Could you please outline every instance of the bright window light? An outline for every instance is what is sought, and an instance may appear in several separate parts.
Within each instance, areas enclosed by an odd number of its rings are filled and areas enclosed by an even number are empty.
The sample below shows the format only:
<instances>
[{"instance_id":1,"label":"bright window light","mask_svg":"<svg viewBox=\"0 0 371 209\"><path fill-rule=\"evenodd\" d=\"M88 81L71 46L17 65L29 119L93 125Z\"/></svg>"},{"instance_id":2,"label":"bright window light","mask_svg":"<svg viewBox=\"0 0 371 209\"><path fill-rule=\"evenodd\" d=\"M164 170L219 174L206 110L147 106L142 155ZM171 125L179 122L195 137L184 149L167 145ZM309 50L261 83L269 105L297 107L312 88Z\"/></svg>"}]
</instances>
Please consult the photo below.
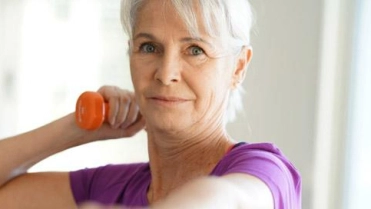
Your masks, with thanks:
<instances>
[{"instance_id":1,"label":"bright window light","mask_svg":"<svg viewBox=\"0 0 371 209\"><path fill-rule=\"evenodd\" d=\"M347 209L358 209L371 208L371 203L369 199L371 196L371 114L371 30L371 1L367 0L358 0L358 11L356 34L356 44L354 52L355 57L354 70L352 75L350 104L349 147L350 151L348 157L348 161L346 169L348 173L345 199Z\"/></svg>"}]
</instances>

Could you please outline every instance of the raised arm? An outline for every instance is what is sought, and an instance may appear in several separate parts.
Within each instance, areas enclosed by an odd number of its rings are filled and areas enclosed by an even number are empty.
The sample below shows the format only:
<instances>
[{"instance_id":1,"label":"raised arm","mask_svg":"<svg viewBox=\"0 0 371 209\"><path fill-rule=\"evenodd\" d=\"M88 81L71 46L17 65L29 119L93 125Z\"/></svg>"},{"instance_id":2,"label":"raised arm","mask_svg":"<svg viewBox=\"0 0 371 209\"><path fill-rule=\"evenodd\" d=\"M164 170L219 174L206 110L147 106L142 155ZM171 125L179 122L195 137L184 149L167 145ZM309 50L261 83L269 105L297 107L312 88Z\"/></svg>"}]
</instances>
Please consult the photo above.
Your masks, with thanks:
<instances>
[{"instance_id":1,"label":"raised arm","mask_svg":"<svg viewBox=\"0 0 371 209\"><path fill-rule=\"evenodd\" d=\"M67 173L39 174L25 174L28 169L36 163L53 154L79 144L83 135L81 130L74 126L73 115L70 115L35 130L16 136L5 139L0 141L0 163L1 167L0 178L0 205L5 208L45 208L49 204L72 208L76 207L73 202L72 195L69 191L69 181ZM64 201L57 201L59 195Z\"/></svg>"},{"instance_id":2,"label":"raised arm","mask_svg":"<svg viewBox=\"0 0 371 209\"><path fill-rule=\"evenodd\" d=\"M77 127L74 120L74 112L62 118L29 132L5 139L0 141L0 203L1 207L12 209L15 208L72 208L76 207L73 200L69 182L69 177L68 173L38 173L28 174L27 170L35 164L44 159L54 154L72 147L98 140L118 138L132 136L144 127L144 122L136 108L127 108L135 105L132 93L124 91L114 87L104 87L99 90L109 104L111 109L117 111L110 111L109 120L114 122L110 124L106 123L99 129L95 131L86 131Z\"/></svg>"},{"instance_id":3,"label":"raised arm","mask_svg":"<svg viewBox=\"0 0 371 209\"><path fill-rule=\"evenodd\" d=\"M0 141L0 162L1 166L0 179L0 185L2 185L6 182L15 177L25 173L31 166L49 156L58 152L83 143L84 131L80 130L75 126L73 114L70 114L58 120L39 128L26 133L5 139Z\"/></svg>"}]
</instances>

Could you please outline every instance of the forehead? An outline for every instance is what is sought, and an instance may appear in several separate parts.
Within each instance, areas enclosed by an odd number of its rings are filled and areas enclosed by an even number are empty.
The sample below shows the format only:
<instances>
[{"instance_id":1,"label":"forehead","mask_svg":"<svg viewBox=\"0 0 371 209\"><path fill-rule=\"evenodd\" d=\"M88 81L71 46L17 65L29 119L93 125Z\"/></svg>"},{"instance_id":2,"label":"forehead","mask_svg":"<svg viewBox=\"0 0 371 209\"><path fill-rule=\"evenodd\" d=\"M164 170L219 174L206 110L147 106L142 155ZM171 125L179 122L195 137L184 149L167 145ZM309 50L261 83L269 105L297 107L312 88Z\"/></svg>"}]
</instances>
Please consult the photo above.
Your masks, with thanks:
<instances>
[{"instance_id":1,"label":"forehead","mask_svg":"<svg viewBox=\"0 0 371 209\"><path fill-rule=\"evenodd\" d=\"M138 11L135 22L133 34L136 34L142 30L146 30L150 29L153 30L162 31L162 33L170 33L175 31L178 32L190 34L190 29L189 29L171 1L172 0L146 0ZM196 4L193 9L195 19L196 17L197 24L195 28L197 28L200 35L207 35L203 27L203 23L200 12Z\"/></svg>"}]
</instances>

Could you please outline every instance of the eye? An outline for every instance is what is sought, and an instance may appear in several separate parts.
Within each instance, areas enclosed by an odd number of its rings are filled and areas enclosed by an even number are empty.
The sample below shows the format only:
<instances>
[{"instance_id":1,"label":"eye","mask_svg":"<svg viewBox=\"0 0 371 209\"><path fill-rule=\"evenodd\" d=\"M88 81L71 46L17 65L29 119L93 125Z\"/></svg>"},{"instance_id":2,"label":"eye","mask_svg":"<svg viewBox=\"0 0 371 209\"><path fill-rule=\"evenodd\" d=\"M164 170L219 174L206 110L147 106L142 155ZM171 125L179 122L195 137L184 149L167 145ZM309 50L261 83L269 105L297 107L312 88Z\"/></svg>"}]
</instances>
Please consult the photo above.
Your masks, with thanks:
<instances>
[{"instance_id":1,"label":"eye","mask_svg":"<svg viewBox=\"0 0 371 209\"><path fill-rule=\"evenodd\" d=\"M193 55L197 56L198 55L204 54L204 50L201 48L197 46L192 46L188 49L190 50L190 54Z\"/></svg>"},{"instance_id":2,"label":"eye","mask_svg":"<svg viewBox=\"0 0 371 209\"><path fill-rule=\"evenodd\" d=\"M154 53L156 52L156 48L153 44L147 43L142 43L144 44L140 45L139 49L141 52L148 53Z\"/></svg>"}]
</instances>

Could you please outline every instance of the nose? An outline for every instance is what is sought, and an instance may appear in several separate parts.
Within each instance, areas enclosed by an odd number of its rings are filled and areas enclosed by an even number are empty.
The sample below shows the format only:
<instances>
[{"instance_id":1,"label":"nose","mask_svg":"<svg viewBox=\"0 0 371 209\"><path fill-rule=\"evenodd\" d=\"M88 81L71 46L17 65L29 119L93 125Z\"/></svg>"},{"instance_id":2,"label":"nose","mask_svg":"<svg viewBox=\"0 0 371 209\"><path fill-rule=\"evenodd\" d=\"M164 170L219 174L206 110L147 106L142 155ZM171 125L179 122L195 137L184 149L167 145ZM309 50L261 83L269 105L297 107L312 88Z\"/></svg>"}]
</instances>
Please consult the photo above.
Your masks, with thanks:
<instances>
[{"instance_id":1,"label":"nose","mask_svg":"<svg viewBox=\"0 0 371 209\"><path fill-rule=\"evenodd\" d=\"M155 76L155 80L159 81L160 82L164 85L171 85L171 84L179 82L181 79L181 61L179 57L175 53L167 52L169 53L164 53L164 55L162 56L160 64L156 70Z\"/></svg>"}]
</instances>

